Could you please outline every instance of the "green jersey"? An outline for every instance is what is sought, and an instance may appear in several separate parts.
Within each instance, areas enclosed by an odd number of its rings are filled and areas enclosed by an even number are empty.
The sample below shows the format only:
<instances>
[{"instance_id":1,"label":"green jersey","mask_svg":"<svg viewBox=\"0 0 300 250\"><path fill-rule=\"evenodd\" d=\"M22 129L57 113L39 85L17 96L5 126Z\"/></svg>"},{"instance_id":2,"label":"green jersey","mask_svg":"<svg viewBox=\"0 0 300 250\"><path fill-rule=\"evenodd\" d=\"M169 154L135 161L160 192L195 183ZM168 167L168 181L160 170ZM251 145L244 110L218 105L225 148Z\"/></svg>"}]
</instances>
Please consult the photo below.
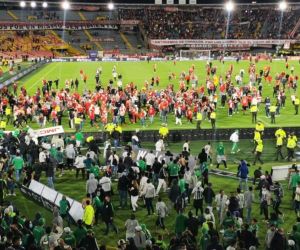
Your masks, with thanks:
<instances>
[{"instance_id":1,"label":"green jersey","mask_svg":"<svg viewBox=\"0 0 300 250\"><path fill-rule=\"evenodd\" d=\"M183 193L186 191L186 183L184 179L180 179L178 183L178 185L182 194Z\"/></svg>"},{"instance_id":2,"label":"green jersey","mask_svg":"<svg viewBox=\"0 0 300 250\"><path fill-rule=\"evenodd\" d=\"M41 238L42 238L45 233L45 231L43 227L41 226L35 226L33 230L33 234L36 244L39 245L40 243Z\"/></svg>"},{"instance_id":3,"label":"green jersey","mask_svg":"<svg viewBox=\"0 0 300 250\"><path fill-rule=\"evenodd\" d=\"M300 182L300 178L299 174L295 173L293 173L291 179L291 184L292 188L296 188L298 184L299 180Z\"/></svg>"},{"instance_id":4,"label":"green jersey","mask_svg":"<svg viewBox=\"0 0 300 250\"><path fill-rule=\"evenodd\" d=\"M169 174L169 175L174 177L178 176L179 169L180 169L178 165L179 164L173 163L171 163L168 168Z\"/></svg>"},{"instance_id":5,"label":"green jersey","mask_svg":"<svg viewBox=\"0 0 300 250\"><path fill-rule=\"evenodd\" d=\"M179 233L180 234L184 232L186 228L187 224L187 217L182 214L180 214L176 217L175 226L175 233Z\"/></svg>"},{"instance_id":6,"label":"green jersey","mask_svg":"<svg viewBox=\"0 0 300 250\"><path fill-rule=\"evenodd\" d=\"M66 199L62 199L59 203L59 207L60 205L59 209L60 215L66 215L70 207L69 203Z\"/></svg>"},{"instance_id":7,"label":"green jersey","mask_svg":"<svg viewBox=\"0 0 300 250\"><path fill-rule=\"evenodd\" d=\"M94 200L93 198L93 207L97 209L97 208L101 208L103 206L103 202L100 200L98 196L95 196Z\"/></svg>"},{"instance_id":8,"label":"green jersey","mask_svg":"<svg viewBox=\"0 0 300 250\"><path fill-rule=\"evenodd\" d=\"M85 238L87 233L87 229L86 228L82 226L83 227L77 227L74 232L74 235L76 239L77 245L79 245L82 240L83 239Z\"/></svg>"},{"instance_id":9,"label":"green jersey","mask_svg":"<svg viewBox=\"0 0 300 250\"><path fill-rule=\"evenodd\" d=\"M12 163L16 171L17 170L22 170L22 169L24 165L24 161L22 157L18 156L17 156L13 159Z\"/></svg>"},{"instance_id":10,"label":"green jersey","mask_svg":"<svg viewBox=\"0 0 300 250\"><path fill-rule=\"evenodd\" d=\"M144 160L139 160L138 162L138 166L141 172L142 170L143 172L146 171L146 164Z\"/></svg>"},{"instance_id":11,"label":"green jersey","mask_svg":"<svg viewBox=\"0 0 300 250\"><path fill-rule=\"evenodd\" d=\"M84 139L84 137L82 133L81 132L77 132L75 135L75 138L76 140L81 142L82 143Z\"/></svg>"},{"instance_id":12,"label":"green jersey","mask_svg":"<svg viewBox=\"0 0 300 250\"><path fill-rule=\"evenodd\" d=\"M225 156L225 149L223 145L219 145L217 148L217 155L223 156L224 154Z\"/></svg>"}]
</instances>

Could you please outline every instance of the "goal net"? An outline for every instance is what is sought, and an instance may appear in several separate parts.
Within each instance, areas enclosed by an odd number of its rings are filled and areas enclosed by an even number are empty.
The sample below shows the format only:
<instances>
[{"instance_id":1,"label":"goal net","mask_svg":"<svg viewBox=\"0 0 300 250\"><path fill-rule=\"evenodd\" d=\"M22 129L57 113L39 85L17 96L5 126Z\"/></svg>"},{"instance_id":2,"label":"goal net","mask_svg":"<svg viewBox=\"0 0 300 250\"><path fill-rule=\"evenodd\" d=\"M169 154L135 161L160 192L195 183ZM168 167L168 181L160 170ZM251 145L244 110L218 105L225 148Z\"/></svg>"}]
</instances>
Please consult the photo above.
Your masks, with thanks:
<instances>
[{"instance_id":1,"label":"goal net","mask_svg":"<svg viewBox=\"0 0 300 250\"><path fill-rule=\"evenodd\" d=\"M211 51L209 50L180 50L180 60L210 60L211 58Z\"/></svg>"}]
</instances>

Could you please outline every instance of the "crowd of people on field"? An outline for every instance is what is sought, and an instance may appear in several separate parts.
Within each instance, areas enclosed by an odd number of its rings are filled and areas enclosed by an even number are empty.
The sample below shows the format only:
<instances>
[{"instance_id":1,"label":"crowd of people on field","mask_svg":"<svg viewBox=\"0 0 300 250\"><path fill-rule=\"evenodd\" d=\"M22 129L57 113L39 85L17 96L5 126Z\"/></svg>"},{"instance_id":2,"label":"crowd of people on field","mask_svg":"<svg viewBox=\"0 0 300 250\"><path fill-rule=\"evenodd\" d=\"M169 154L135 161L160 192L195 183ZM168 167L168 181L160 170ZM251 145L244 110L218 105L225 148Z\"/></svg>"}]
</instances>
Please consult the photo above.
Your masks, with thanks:
<instances>
[{"instance_id":1,"label":"crowd of people on field","mask_svg":"<svg viewBox=\"0 0 300 250\"><path fill-rule=\"evenodd\" d=\"M153 78L145 80L143 87L139 88L135 82L124 83L122 75L118 72L117 65L113 66L111 78L106 86L102 78L102 66L98 68L94 76L88 75L82 70L72 79L67 79L62 83L62 79L50 77L42 79L42 87L37 87L32 95L27 89L16 82L9 88L5 87L1 89L0 106L1 126L4 130L9 123L17 128L21 128L34 121L41 127L61 125L64 119L68 120L69 128L79 130L88 124L92 127L106 129L107 125L111 123L121 126L138 123L143 127L150 126L150 128L156 119L165 124L170 123L170 119L174 119L176 125L180 126L184 123L195 124L196 129L201 129L201 124L205 121L209 121L213 129L217 128L218 110L226 108L228 117L250 113L254 124L258 121L259 110L264 109L266 117L271 119L271 123L276 123L276 117L281 114L281 110L285 107L287 102L292 102L297 116L300 102L297 95L298 79L294 66L289 67L289 63L286 59L286 69L272 76L270 72L272 64L267 65L262 69L257 69L254 59L250 58L249 67L234 74L233 63L225 71L225 76L221 75L218 68L211 62L207 62L205 79L200 79L199 69L192 65L178 75L170 71L168 78L169 83L166 88L162 89L160 76L157 72L157 64L153 64ZM272 96L265 95L263 90L266 85L274 87ZM88 90L90 82L95 82L95 90ZM174 61L174 70L176 67L176 61ZM245 80L248 73L249 80ZM79 88L84 90L79 92Z\"/></svg>"},{"instance_id":2,"label":"crowd of people on field","mask_svg":"<svg viewBox=\"0 0 300 250\"><path fill-rule=\"evenodd\" d=\"M209 169L216 158L218 168L222 161L226 168L226 157L224 145L220 142L215 148L208 142L196 157L197 161L190 161L190 143L186 140L179 155L164 150L160 158L152 149L145 155L139 157L138 150L142 144L137 133L132 136L131 143L126 145L122 151L115 151L109 140L105 142L102 156L97 142L93 136L86 136L80 131L71 136L56 135L58 136L36 138L29 127L22 131L16 130L9 134L1 133L1 171L0 186L1 220L0 226L1 234L1 246L5 249L88 249L109 249L108 246L97 244L96 238L101 239L102 235L95 234L98 225L103 223L105 227L104 234L109 234L111 229L116 233L115 239L119 239L119 226L115 222L115 216L125 224L125 237L117 242L118 248L127 250L144 249L154 250L213 249L260 249L264 247L271 250L281 250L300 249L300 177L296 164L292 165L289 185L297 221L294 226L290 225L292 231L288 235L283 229L285 219L281 205L285 192L281 183L272 181L272 175L258 167L254 172L253 181L250 180L249 165L244 159L239 161L237 171L238 181L236 190L229 190L211 181ZM35 218L30 218L22 214L24 210L10 202L10 196L16 195L17 185L29 185L31 180L41 181L46 175L48 187L55 189L56 180L67 174L68 178L86 181L86 195L82 200L83 214L81 220L77 221L75 227L70 227L72 221L69 201L64 195L61 199L58 207L54 207L52 222L46 220L40 212L36 213ZM145 224L143 218L139 215L143 210L154 222ZM118 211L131 211L126 218L118 218ZM260 215L253 214L255 203L259 203ZM163 233L151 232L150 228L159 228ZM168 131L160 130L162 137ZM234 145L232 154L239 146ZM166 240L166 235L170 235L170 240ZM155 145L159 151L161 146ZM265 235L264 241L261 235Z\"/></svg>"}]
</instances>

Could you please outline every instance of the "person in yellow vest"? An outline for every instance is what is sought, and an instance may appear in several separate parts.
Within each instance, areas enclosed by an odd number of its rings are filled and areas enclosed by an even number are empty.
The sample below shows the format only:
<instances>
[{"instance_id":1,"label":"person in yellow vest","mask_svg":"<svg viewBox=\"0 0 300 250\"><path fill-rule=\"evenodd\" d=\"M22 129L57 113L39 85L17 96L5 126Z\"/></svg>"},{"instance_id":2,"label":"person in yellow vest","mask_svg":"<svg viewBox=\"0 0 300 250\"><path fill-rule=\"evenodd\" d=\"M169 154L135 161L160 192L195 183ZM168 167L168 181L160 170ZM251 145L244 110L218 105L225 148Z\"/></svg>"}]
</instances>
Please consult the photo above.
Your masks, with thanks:
<instances>
[{"instance_id":1,"label":"person in yellow vest","mask_svg":"<svg viewBox=\"0 0 300 250\"><path fill-rule=\"evenodd\" d=\"M115 124L111 123L109 123L105 125L104 130L110 134L108 135L111 135L115 127Z\"/></svg>"},{"instance_id":2,"label":"person in yellow vest","mask_svg":"<svg viewBox=\"0 0 300 250\"><path fill-rule=\"evenodd\" d=\"M79 115L76 117L75 118L75 127L76 131L80 131L82 127L82 120Z\"/></svg>"},{"instance_id":3,"label":"person in yellow vest","mask_svg":"<svg viewBox=\"0 0 300 250\"><path fill-rule=\"evenodd\" d=\"M298 112L300 101L298 97L295 97L294 103L295 111L295 115L298 115Z\"/></svg>"},{"instance_id":4,"label":"person in yellow vest","mask_svg":"<svg viewBox=\"0 0 300 250\"><path fill-rule=\"evenodd\" d=\"M1 121L0 124L0 129L1 129L5 130L6 128L6 122L5 121Z\"/></svg>"},{"instance_id":5,"label":"person in yellow vest","mask_svg":"<svg viewBox=\"0 0 300 250\"><path fill-rule=\"evenodd\" d=\"M276 160L277 162L280 155L281 159L284 159L282 152L283 140L284 139L281 134L277 134L276 139Z\"/></svg>"},{"instance_id":6,"label":"person in yellow vest","mask_svg":"<svg viewBox=\"0 0 300 250\"><path fill-rule=\"evenodd\" d=\"M271 117L271 124L275 124L275 120L276 108L277 108L274 104L270 106L269 110Z\"/></svg>"},{"instance_id":7,"label":"person in yellow vest","mask_svg":"<svg viewBox=\"0 0 300 250\"><path fill-rule=\"evenodd\" d=\"M252 123L256 123L257 119L257 114L258 110L257 105L253 105L252 107L251 105L250 111L252 115Z\"/></svg>"},{"instance_id":8,"label":"person in yellow vest","mask_svg":"<svg viewBox=\"0 0 300 250\"><path fill-rule=\"evenodd\" d=\"M263 142L264 141L261 140L257 141L257 145L255 151L255 158L253 164L254 166L256 163L256 161L259 161L262 165L263 163L262 159L261 161L261 157L263 150Z\"/></svg>"},{"instance_id":9,"label":"person in yellow vest","mask_svg":"<svg viewBox=\"0 0 300 250\"><path fill-rule=\"evenodd\" d=\"M288 154L287 158L289 162L290 161L294 158L294 152L297 145L297 137L293 134L295 133L291 133L288 137L287 142L287 148Z\"/></svg>"},{"instance_id":10,"label":"person in yellow vest","mask_svg":"<svg viewBox=\"0 0 300 250\"><path fill-rule=\"evenodd\" d=\"M6 107L5 112L6 118L6 122L8 125L11 121L11 113L12 111L10 107L8 107L10 106Z\"/></svg>"},{"instance_id":11,"label":"person in yellow vest","mask_svg":"<svg viewBox=\"0 0 300 250\"><path fill-rule=\"evenodd\" d=\"M91 228L94 220L94 216L95 214L94 209L90 203L90 200L87 200L86 202L86 206L84 210L83 218L82 219L84 223L87 228Z\"/></svg>"},{"instance_id":12,"label":"person in yellow vest","mask_svg":"<svg viewBox=\"0 0 300 250\"><path fill-rule=\"evenodd\" d=\"M257 130L255 130L254 133L254 141L253 139L254 143L254 147L252 151L252 153L254 153L257 145L259 143L257 142L261 140L261 133Z\"/></svg>"},{"instance_id":13,"label":"person in yellow vest","mask_svg":"<svg viewBox=\"0 0 300 250\"><path fill-rule=\"evenodd\" d=\"M277 137L279 134L283 139L283 141L286 137L286 132L281 128L277 129L275 132L275 136Z\"/></svg>"},{"instance_id":14,"label":"person in yellow vest","mask_svg":"<svg viewBox=\"0 0 300 250\"><path fill-rule=\"evenodd\" d=\"M197 120L196 129L201 129L201 124L203 117L201 112L197 112L196 119Z\"/></svg>"},{"instance_id":15,"label":"person in yellow vest","mask_svg":"<svg viewBox=\"0 0 300 250\"><path fill-rule=\"evenodd\" d=\"M169 130L166 126L166 124L162 124L162 127L160 127L159 131L159 135L163 138L161 139L164 139L168 136L169 132Z\"/></svg>"},{"instance_id":16,"label":"person in yellow vest","mask_svg":"<svg viewBox=\"0 0 300 250\"><path fill-rule=\"evenodd\" d=\"M216 112L214 111L212 111L210 115L210 117L212 129L215 129L216 127L215 123L216 125Z\"/></svg>"}]
</instances>

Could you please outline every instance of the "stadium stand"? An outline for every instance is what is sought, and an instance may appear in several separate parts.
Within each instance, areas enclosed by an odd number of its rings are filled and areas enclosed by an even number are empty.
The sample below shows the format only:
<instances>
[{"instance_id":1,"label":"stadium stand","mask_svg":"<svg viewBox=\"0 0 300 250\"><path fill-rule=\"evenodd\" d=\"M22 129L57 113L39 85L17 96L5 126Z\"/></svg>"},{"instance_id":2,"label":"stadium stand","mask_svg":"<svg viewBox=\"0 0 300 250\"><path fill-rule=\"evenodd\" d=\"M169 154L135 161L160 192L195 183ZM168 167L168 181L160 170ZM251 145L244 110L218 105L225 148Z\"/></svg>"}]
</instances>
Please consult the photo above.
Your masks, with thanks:
<instances>
[{"instance_id":1,"label":"stadium stand","mask_svg":"<svg viewBox=\"0 0 300 250\"><path fill-rule=\"evenodd\" d=\"M6 10L0 10L1 29L48 29L47 36L52 39L52 47L44 44L33 44L25 37L16 39L21 44L25 44L21 50L32 49L31 43L35 54L38 47L41 51L54 50L58 55L57 45L66 47L63 51L74 55L84 53L88 50L110 50L117 49L128 52L137 52L137 48L148 47L148 39L225 39L226 33L227 13L219 6L188 6L179 8L175 7L165 7L149 6L131 7L121 6L113 11L109 11L102 9L94 9L98 11L89 11L77 9L71 10L66 13L60 10L49 10L45 11L12 9ZM300 8L296 5L291 6L283 15L282 30L279 36L279 23L281 17L275 5L242 5L230 16L230 25L227 36L228 39L294 39L299 36L300 18ZM4 48L1 52L7 52L14 48L18 48L18 42L10 49ZM9 31L2 39L12 35Z\"/></svg>"}]
</instances>

